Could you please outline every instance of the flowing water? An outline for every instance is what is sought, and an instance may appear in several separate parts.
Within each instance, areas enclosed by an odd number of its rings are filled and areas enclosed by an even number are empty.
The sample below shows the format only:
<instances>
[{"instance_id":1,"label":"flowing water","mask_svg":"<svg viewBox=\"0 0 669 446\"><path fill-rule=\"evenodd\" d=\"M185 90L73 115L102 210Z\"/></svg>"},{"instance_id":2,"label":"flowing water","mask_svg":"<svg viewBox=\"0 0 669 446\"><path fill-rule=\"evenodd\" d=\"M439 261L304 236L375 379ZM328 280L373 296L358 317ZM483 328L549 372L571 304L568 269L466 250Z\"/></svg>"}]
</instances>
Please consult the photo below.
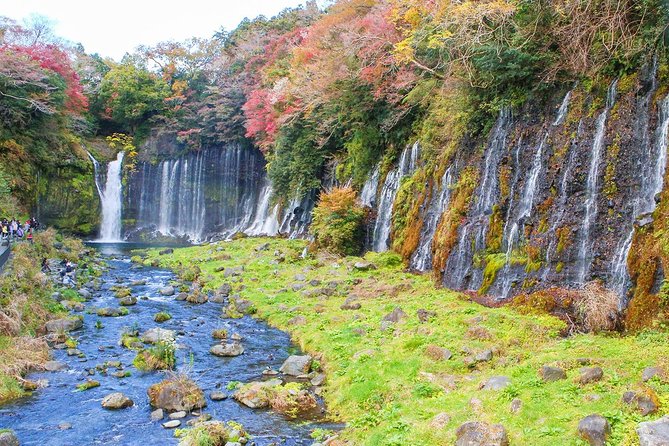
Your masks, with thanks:
<instances>
[{"instance_id":1,"label":"flowing water","mask_svg":"<svg viewBox=\"0 0 669 446\"><path fill-rule=\"evenodd\" d=\"M453 164L444 172L438 189L434 189L429 205L424 215L424 221L419 243L418 247L411 258L410 267L418 271L426 271L432 268L432 261L433 257L432 246L433 239L437 226L442 215L447 208L450 202L451 192L455 182L457 166Z\"/></svg>"},{"instance_id":2,"label":"flowing water","mask_svg":"<svg viewBox=\"0 0 669 446\"><path fill-rule=\"evenodd\" d=\"M102 182L102 178L101 167L97 160L88 152L88 156L94 164L96 189L100 198L101 206L101 220L100 233L98 241L103 242L119 242L122 238L122 201L123 195L122 174L123 160L125 153L121 151L117 155L116 160L109 162L107 166L106 179L103 187Z\"/></svg>"},{"instance_id":3,"label":"flowing water","mask_svg":"<svg viewBox=\"0 0 669 446\"><path fill-rule=\"evenodd\" d=\"M391 229L393 205L403 178L414 172L417 166L418 160L420 153L420 145L416 142L413 146L405 148L402 152L398 166L387 174L378 199L377 217L375 222L372 245L372 249L377 252L382 252L388 250Z\"/></svg>"},{"instance_id":4,"label":"flowing water","mask_svg":"<svg viewBox=\"0 0 669 446\"><path fill-rule=\"evenodd\" d=\"M606 131L606 124L609 113L615 102L617 81L616 79L611 85L608 90L605 108L598 117L596 121L596 131L593 141L591 158L586 185L585 213L579 236L578 273L578 283L583 284L586 282L594 256L591 235L597 215L598 209L597 205L599 192L599 174Z\"/></svg>"},{"instance_id":5,"label":"flowing water","mask_svg":"<svg viewBox=\"0 0 669 446\"><path fill-rule=\"evenodd\" d=\"M150 422L151 409L146 392L149 386L164 379L164 372L141 373L131 366L135 353L117 345L121 335L126 328L137 327L142 331L158 326L177 332L178 368L186 371L205 392L208 406L202 410L217 420L240 422L253 437L252 441L259 446L278 444L292 446L313 444L308 434L316 427L332 428L336 426L290 421L270 411L249 409L230 398L223 401L212 401L208 395L215 390L226 391L225 386L232 381L248 382L262 379L262 371L268 367L278 369L289 354L299 354L288 335L248 316L241 319L224 319L220 318L222 304L210 303L195 305L161 296L158 290L176 278L170 271L132 265L126 257L114 256L109 259L109 269L102 277L104 283L86 307L118 306L111 287L118 283L128 284L137 280L146 280L146 285L133 287L133 294L139 298L139 304L129 308L130 315L117 318L100 318L93 314L82 313L85 327L72 333L85 357L68 356L64 350L54 350L54 359L67 363L70 369L61 372L29 374L28 380L47 380L49 385L30 396L0 409L0 428L14 429L23 446L62 445L74 446L103 445L143 446L148 445L177 445L172 430L163 429L160 422ZM210 333L217 328L227 328L229 333L239 333L243 338L245 354L232 358L220 358L209 354L209 347L215 343ZM75 392L75 387L89 377L87 371L107 361L120 361L133 376L122 379L97 373L89 378L100 381L101 386L87 391ZM113 392L122 392L135 402L132 408L116 411L107 411L101 407L101 399ZM153 318L158 311L168 311L174 318L161 324L154 323ZM72 429L62 430L57 427L62 423L71 423ZM105 328L94 328L98 319ZM102 245L102 249L114 248L114 245Z\"/></svg>"}]
</instances>

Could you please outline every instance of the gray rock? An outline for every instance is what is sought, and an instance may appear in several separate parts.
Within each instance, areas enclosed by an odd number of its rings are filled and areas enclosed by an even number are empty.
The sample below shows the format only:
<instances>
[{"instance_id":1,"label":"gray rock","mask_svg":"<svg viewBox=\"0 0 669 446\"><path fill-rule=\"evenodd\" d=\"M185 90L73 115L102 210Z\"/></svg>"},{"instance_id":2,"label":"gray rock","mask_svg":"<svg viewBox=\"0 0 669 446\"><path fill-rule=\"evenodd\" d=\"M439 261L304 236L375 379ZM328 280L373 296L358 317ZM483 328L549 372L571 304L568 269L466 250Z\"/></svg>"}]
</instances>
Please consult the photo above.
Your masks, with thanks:
<instances>
[{"instance_id":1,"label":"gray rock","mask_svg":"<svg viewBox=\"0 0 669 446\"><path fill-rule=\"evenodd\" d=\"M87 300L91 299L92 295L90 291L84 288L78 290L79 296L86 300Z\"/></svg>"},{"instance_id":2,"label":"gray rock","mask_svg":"<svg viewBox=\"0 0 669 446\"><path fill-rule=\"evenodd\" d=\"M172 286L167 286L160 289L160 294L164 296L172 296L174 295L176 291L174 287Z\"/></svg>"},{"instance_id":3,"label":"gray rock","mask_svg":"<svg viewBox=\"0 0 669 446\"><path fill-rule=\"evenodd\" d=\"M558 367L548 366L542 366L539 372L539 374L544 382L552 382L566 379L567 377L566 373L564 369Z\"/></svg>"},{"instance_id":4,"label":"gray rock","mask_svg":"<svg viewBox=\"0 0 669 446\"><path fill-rule=\"evenodd\" d=\"M356 297L351 296L346 299L344 303L340 306L340 309L345 310L359 310L361 307L361 303L357 302Z\"/></svg>"},{"instance_id":5,"label":"gray rock","mask_svg":"<svg viewBox=\"0 0 669 446\"><path fill-rule=\"evenodd\" d=\"M483 422L466 422L459 427L456 432L456 446L509 446L509 441L505 428L500 424L491 425Z\"/></svg>"},{"instance_id":6,"label":"gray rock","mask_svg":"<svg viewBox=\"0 0 669 446\"><path fill-rule=\"evenodd\" d=\"M518 398L514 398L511 402L510 407L510 412L514 414L518 413L522 407L522 402L523 401Z\"/></svg>"},{"instance_id":7,"label":"gray rock","mask_svg":"<svg viewBox=\"0 0 669 446\"><path fill-rule=\"evenodd\" d=\"M153 411L152 410L150 417L152 422L153 421L159 421L163 419L164 417L164 413L163 409L157 409Z\"/></svg>"},{"instance_id":8,"label":"gray rock","mask_svg":"<svg viewBox=\"0 0 669 446\"><path fill-rule=\"evenodd\" d=\"M490 390L494 391L501 390L510 385L512 381L508 377L504 376L493 376L484 383L482 387L483 390Z\"/></svg>"},{"instance_id":9,"label":"gray rock","mask_svg":"<svg viewBox=\"0 0 669 446\"><path fill-rule=\"evenodd\" d=\"M67 422L63 422L58 425L58 429L61 430L69 430L73 427L71 423Z\"/></svg>"},{"instance_id":10,"label":"gray rock","mask_svg":"<svg viewBox=\"0 0 669 446\"><path fill-rule=\"evenodd\" d=\"M439 429L444 429L451 419L450 415L444 412L443 412L434 416L429 425L431 428L441 430Z\"/></svg>"},{"instance_id":11,"label":"gray rock","mask_svg":"<svg viewBox=\"0 0 669 446\"><path fill-rule=\"evenodd\" d=\"M168 255L173 253L175 251L171 248L169 248L159 251L159 255Z\"/></svg>"},{"instance_id":12,"label":"gray rock","mask_svg":"<svg viewBox=\"0 0 669 446\"><path fill-rule=\"evenodd\" d=\"M307 324L307 320L305 316L303 316L299 315L292 318L288 321L288 325L295 326L302 326Z\"/></svg>"},{"instance_id":13,"label":"gray rock","mask_svg":"<svg viewBox=\"0 0 669 446\"><path fill-rule=\"evenodd\" d=\"M1 433L0 434L0 446L20 446L19 440L18 439L14 433L14 432L10 431L6 431Z\"/></svg>"},{"instance_id":14,"label":"gray rock","mask_svg":"<svg viewBox=\"0 0 669 446\"><path fill-rule=\"evenodd\" d=\"M131 281L130 286L134 287L147 285L146 284L146 280L136 280L132 282Z\"/></svg>"},{"instance_id":15,"label":"gray rock","mask_svg":"<svg viewBox=\"0 0 669 446\"><path fill-rule=\"evenodd\" d=\"M492 360L493 357L493 353L491 349L487 349L475 355L474 360L477 362L486 362Z\"/></svg>"},{"instance_id":16,"label":"gray rock","mask_svg":"<svg viewBox=\"0 0 669 446\"><path fill-rule=\"evenodd\" d=\"M83 320L78 317L71 317L69 318L64 318L50 321L46 323L46 328L47 332L51 333L66 332L72 331L81 328L83 325Z\"/></svg>"},{"instance_id":17,"label":"gray rock","mask_svg":"<svg viewBox=\"0 0 669 446\"><path fill-rule=\"evenodd\" d=\"M186 301L188 297L188 294L184 292L180 292L175 298L176 301Z\"/></svg>"},{"instance_id":18,"label":"gray rock","mask_svg":"<svg viewBox=\"0 0 669 446\"><path fill-rule=\"evenodd\" d=\"M122 306L133 306L137 304L137 298L132 296L130 296L120 299L119 304Z\"/></svg>"},{"instance_id":19,"label":"gray rock","mask_svg":"<svg viewBox=\"0 0 669 446\"><path fill-rule=\"evenodd\" d=\"M280 370L283 374L293 376L299 376L308 373L312 363L313 359L311 356L307 355L299 356L295 355L291 355L286 360L281 367Z\"/></svg>"},{"instance_id":20,"label":"gray rock","mask_svg":"<svg viewBox=\"0 0 669 446\"><path fill-rule=\"evenodd\" d=\"M581 384L585 384L598 381L602 379L603 375L603 370L599 367L593 367L591 368L580 368L580 375L578 380Z\"/></svg>"},{"instance_id":21,"label":"gray rock","mask_svg":"<svg viewBox=\"0 0 669 446\"><path fill-rule=\"evenodd\" d=\"M225 357L233 357L238 356L244 353L244 348L238 343L230 343L226 344L219 344L215 345L210 348L210 353L216 356Z\"/></svg>"},{"instance_id":22,"label":"gray rock","mask_svg":"<svg viewBox=\"0 0 669 446\"><path fill-rule=\"evenodd\" d=\"M69 368L67 364L57 361L47 361L44 365L45 370L51 372L53 372L65 370Z\"/></svg>"},{"instance_id":23,"label":"gray rock","mask_svg":"<svg viewBox=\"0 0 669 446\"><path fill-rule=\"evenodd\" d=\"M310 381L311 385L314 386L320 386L324 384L326 378L326 374L320 373L314 376Z\"/></svg>"},{"instance_id":24,"label":"gray rock","mask_svg":"<svg viewBox=\"0 0 669 446\"><path fill-rule=\"evenodd\" d=\"M303 274L298 274L293 278L297 281L302 282L306 281L306 276Z\"/></svg>"},{"instance_id":25,"label":"gray rock","mask_svg":"<svg viewBox=\"0 0 669 446\"><path fill-rule=\"evenodd\" d=\"M423 309L419 309L418 311L417 309L417 316L420 322L422 323L426 323L432 318L436 317L438 315L434 312Z\"/></svg>"},{"instance_id":26,"label":"gray rock","mask_svg":"<svg viewBox=\"0 0 669 446\"><path fill-rule=\"evenodd\" d=\"M382 320L383 321L391 322L393 323L397 323L407 318L407 314L399 307L396 307L393 311L385 316Z\"/></svg>"},{"instance_id":27,"label":"gray rock","mask_svg":"<svg viewBox=\"0 0 669 446\"><path fill-rule=\"evenodd\" d=\"M659 408L657 404L652 397L644 393L638 392L629 391L624 393L622 399L624 403L634 407L644 416L655 413Z\"/></svg>"},{"instance_id":28,"label":"gray rock","mask_svg":"<svg viewBox=\"0 0 669 446\"><path fill-rule=\"evenodd\" d=\"M113 410L122 409L130 407L134 405L134 402L129 398L120 392L116 392L106 396L103 400L101 404L103 408Z\"/></svg>"},{"instance_id":29,"label":"gray rock","mask_svg":"<svg viewBox=\"0 0 669 446\"><path fill-rule=\"evenodd\" d=\"M210 394L211 401L219 401L226 400L228 397L229 396L225 393L220 391L215 391Z\"/></svg>"},{"instance_id":30,"label":"gray rock","mask_svg":"<svg viewBox=\"0 0 669 446\"><path fill-rule=\"evenodd\" d=\"M639 437L639 446L669 446L669 416L663 416L665 417L652 421L644 422L639 424L636 430Z\"/></svg>"},{"instance_id":31,"label":"gray rock","mask_svg":"<svg viewBox=\"0 0 669 446\"><path fill-rule=\"evenodd\" d=\"M187 415L188 414L184 411L179 411L169 414L168 418L172 420L181 419L185 418Z\"/></svg>"},{"instance_id":32,"label":"gray rock","mask_svg":"<svg viewBox=\"0 0 669 446\"><path fill-rule=\"evenodd\" d=\"M229 283L224 283L218 288L217 293L217 294L225 297L229 296L232 291L232 287Z\"/></svg>"},{"instance_id":33,"label":"gray rock","mask_svg":"<svg viewBox=\"0 0 669 446\"><path fill-rule=\"evenodd\" d=\"M179 420L172 420L162 424L163 427L167 429L171 429L179 427L181 425L181 421Z\"/></svg>"},{"instance_id":34,"label":"gray rock","mask_svg":"<svg viewBox=\"0 0 669 446\"><path fill-rule=\"evenodd\" d=\"M164 329L157 327L148 330L141 335L140 340L145 343L151 344L155 344L161 341L168 342L172 342L175 338L175 332L171 330Z\"/></svg>"},{"instance_id":35,"label":"gray rock","mask_svg":"<svg viewBox=\"0 0 669 446\"><path fill-rule=\"evenodd\" d=\"M606 440L611 431L609 423L605 418L598 414L594 414L586 417L581 420L578 425L578 432L581 438L587 441L592 446L605 446Z\"/></svg>"},{"instance_id":36,"label":"gray rock","mask_svg":"<svg viewBox=\"0 0 669 446\"><path fill-rule=\"evenodd\" d=\"M664 370L662 367L658 367L654 366L655 367L648 367L643 370L642 375L642 379L645 383L655 377L662 379L665 375Z\"/></svg>"},{"instance_id":37,"label":"gray rock","mask_svg":"<svg viewBox=\"0 0 669 446\"><path fill-rule=\"evenodd\" d=\"M97 309L96 314L101 317L117 317L124 316L126 313L120 308L104 307L104 308Z\"/></svg>"},{"instance_id":38,"label":"gray rock","mask_svg":"<svg viewBox=\"0 0 669 446\"><path fill-rule=\"evenodd\" d=\"M377 269L376 265L373 264L369 262L359 261L360 262L356 262L353 266L353 268L359 271L366 271L373 270Z\"/></svg>"}]
</instances>

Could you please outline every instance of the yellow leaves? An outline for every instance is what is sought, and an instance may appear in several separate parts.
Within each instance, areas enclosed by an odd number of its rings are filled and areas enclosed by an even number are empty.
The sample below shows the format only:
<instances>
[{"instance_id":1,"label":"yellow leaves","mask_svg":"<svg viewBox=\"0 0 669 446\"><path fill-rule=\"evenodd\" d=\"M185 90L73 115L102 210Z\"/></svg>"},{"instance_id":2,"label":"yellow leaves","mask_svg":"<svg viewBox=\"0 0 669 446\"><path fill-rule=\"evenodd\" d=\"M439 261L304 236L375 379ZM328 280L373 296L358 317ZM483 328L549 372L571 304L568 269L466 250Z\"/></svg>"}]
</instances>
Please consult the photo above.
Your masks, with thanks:
<instances>
[{"instance_id":1,"label":"yellow leaves","mask_svg":"<svg viewBox=\"0 0 669 446\"><path fill-rule=\"evenodd\" d=\"M412 61L415 57L415 53L414 49L412 45L413 38L409 37L397 43L394 48L393 54L398 63L408 63Z\"/></svg>"}]
</instances>

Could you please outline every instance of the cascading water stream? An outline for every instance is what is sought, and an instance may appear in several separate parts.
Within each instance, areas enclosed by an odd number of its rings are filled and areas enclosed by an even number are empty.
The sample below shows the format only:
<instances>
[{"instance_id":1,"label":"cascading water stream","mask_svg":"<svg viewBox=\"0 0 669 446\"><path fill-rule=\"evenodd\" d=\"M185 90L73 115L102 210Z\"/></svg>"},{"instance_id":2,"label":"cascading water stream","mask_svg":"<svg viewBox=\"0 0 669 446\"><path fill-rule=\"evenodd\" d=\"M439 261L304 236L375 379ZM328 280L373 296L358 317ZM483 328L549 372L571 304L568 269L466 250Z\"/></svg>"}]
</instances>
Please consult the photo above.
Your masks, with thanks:
<instances>
[{"instance_id":1,"label":"cascading water stream","mask_svg":"<svg viewBox=\"0 0 669 446\"><path fill-rule=\"evenodd\" d=\"M378 186L380 174L380 165L377 165L374 169L362 188L360 195L360 201L363 206L374 207L376 203L376 197Z\"/></svg>"},{"instance_id":2,"label":"cascading water stream","mask_svg":"<svg viewBox=\"0 0 669 446\"><path fill-rule=\"evenodd\" d=\"M595 222L598 210L597 201L599 193L598 187L599 173L606 130L606 124L609 113L615 102L617 81L616 79L611 85L608 90L606 104L605 108L598 117L596 123L596 131L593 142L591 160L586 185L585 215L580 233L580 241L578 263L578 284L585 284L594 256L592 250L591 232Z\"/></svg>"},{"instance_id":3,"label":"cascading water stream","mask_svg":"<svg viewBox=\"0 0 669 446\"><path fill-rule=\"evenodd\" d=\"M512 123L511 108L504 107L501 112L486 148L480 184L476 191L475 203L468 216L468 221L461 226L456 247L448 258L444 280L445 284L451 288L462 289L469 285L478 286L473 280L467 280L472 264L475 252L485 248L486 233L489 223L489 216L498 197L498 170L501 158L506 146L507 137Z\"/></svg>"},{"instance_id":4,"label":"cascading water stream","mask_svg":"<svg viewBox=\"0 0 669 446\"><path fill-rule=\"evenodd\" d=\"M420 271L428 271L432 266L432 258L433 260L432 245L433 239L439 220L443 213L448 207L450 200L452 188L455 182L457 167L456 165L450 165L442 177L438 193L433 194L431 201L425 215L423 227L418 247L411 259L410 266L414 269Z\"/></svg>"},{"instance_id":5,"label":"cascading water stream","mask_svg":"<svg viewBox=\"0 0 669 446\"><path fill-rule=\"evenodd\" d=\"M125 152L119 152L116 159L108 164L104 188L101 184L101 180L100 165L89 152L88 155L94 165L96 186L101 202L101 218L100 235L97 241L107 243L122 241L121 235L122 227L122 165Z\"/></svg>"},{"instance_id":6,"label":"cascading water stream","mask_svg":"<svg viewBox=\"0 0 669 446\"><path fill-rule=\"evenodd\" d=\"M378 202L377 218L375 223L373 236L372 249L377 252L381 252L386 251L389 247L388 243L390 235L393 205L402 180L406 176L412 173L416 168L420 150L421 149L417 141L411 148L408 147L402 152L398 166L387 174L386 178L383 185Z\"/></svg>"}]
</instances>

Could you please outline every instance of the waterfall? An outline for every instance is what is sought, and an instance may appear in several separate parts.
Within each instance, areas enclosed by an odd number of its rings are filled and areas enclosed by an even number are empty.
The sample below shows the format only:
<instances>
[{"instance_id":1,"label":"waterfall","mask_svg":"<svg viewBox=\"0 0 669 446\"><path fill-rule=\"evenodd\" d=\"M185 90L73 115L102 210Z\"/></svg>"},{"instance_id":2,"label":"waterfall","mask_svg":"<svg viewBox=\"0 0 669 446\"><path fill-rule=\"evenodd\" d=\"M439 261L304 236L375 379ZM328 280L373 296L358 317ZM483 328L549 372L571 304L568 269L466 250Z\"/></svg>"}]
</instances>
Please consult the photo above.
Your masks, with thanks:
<instances>
[{"instance_id":1,"label":"waterfall","mask_svg":"<svg viewBox=\"0 0 669 446\"><path fill-rule=\"evenodd\" d=\"M630 278L627 269L627 260L632 244L634 232L634 222L641 216L651 214L656 208L655 196L662 191L667 161L667 153L669 126L669 94L658 105L658 124L653 142L646 144L646 153L647 157L640 173L642 181L640 194L633 204L633 220L626 236L622 239L617 248L616 253L611 263L611 279L609 284L611 288L624 298L628 287ZM649 104L655 89L652 89L648 96L648 104Z\"/></svg>"},{"instance_id":2,"label":"waterfall","mask_svg":"<svg viewBox=\"0 0 669 446\"><path fill-rule=\"evenodd\" d=\"M270 209L270 204L273 191L270 180L266 179L260 193L260 199L256 208L253 221L244 232L249 235L253 236L266 235L272 236L277 235L279 231L278 212L279 206L277 205Z\"/></svg>"},{"instance_id":3,"label":"waterfall","mask_svg":"<svg viewBox=\"0 0 669 446\"><path fill-rule=\"evenodd\" d=\"M462 289L476 281L468 277L470 272L475 252L485 248L486 233L489 223L489 219L498 196L498 170L502 155L506 147L507 138L512 122L511 108L504 107L501 111L491 135L486 148L481 177L475 193L474 204L468 215L467 222L461 225L457 244L448 259L444 276L445 285L455 289Z\"/></svg>"},{"instance_id":4,"label":"waterfall","mask_svg":"<svg viewBox=\"0 0 669 446\"><path fill-rule=\"evenodd\" d=\"M606 130L606 124L609 113L615 102L617 80L611 84L608 90L606 104L605 108L596 120L596 131L593 142L591 160L586 185L585 215L581 229L578 263L578 284L585 284L594 257L591 236L591 232L596 219L598 210L597 201L599 194L598 187L599 173Z\"/></svg>"},{"instance_id":5,"label":"waterfall","mask_svg":"<svg viewBox=\"0 0 669 446\"><path fill-rule=\"evenodd\" d=\"M451 164L442 176L438 192L433 194L428 208L425 214L423 227L420 238L419 245L411 258L410 265L413 269L420 271L428 271L432 266L432 258L433 260L432 246L433 238L439 221L443 213L448 207L450 201L451 191L455 181L455 173L457 166Z\"/></svg>"},{"instance_id":6,"label":"waterfall","mask_svg":"<svg viewBox=\"0 0 669 446\"><path fill-rule=\"evenodd\" d=\"M363 206L374 207L376 203L375 204L380 174L380 165L377 165L374 169L362 188L360 195L360 201Z\"/></svg>"},{"instance_id":7,"label":"waterfall","mask_svg":"<svg viewBox=\"0 0 669 446\"><path fill-rule=\"evenodd\" d=\"M419 155L420 155L420 147L417 141L412 147L408 147L403 150L398 166L387 174L386 178L383 185L378 203L377 217L374 228L372 245L372 249L377 252L385 251L389 248L388 244L391 230L392 214L393 205L402 180L406 176L410 174L416 169Z\"/></svg>"},{"instance_id":8,"label":"waterfall","mask_svg":"<svg viewBox=\"0 0 669 446\"><path fill-rule=\"evenodd\" d=\"M96 187L101 201L101 218L100 235L97 241L106 243L121 242L122 218L122 165L125 152L119 152L115 161L111 161L107 166L106 179L104 186L102 186L102 181L100 165L96 159L89 152L88 155L94 166Z\"/></svg>"}]
</instances>

